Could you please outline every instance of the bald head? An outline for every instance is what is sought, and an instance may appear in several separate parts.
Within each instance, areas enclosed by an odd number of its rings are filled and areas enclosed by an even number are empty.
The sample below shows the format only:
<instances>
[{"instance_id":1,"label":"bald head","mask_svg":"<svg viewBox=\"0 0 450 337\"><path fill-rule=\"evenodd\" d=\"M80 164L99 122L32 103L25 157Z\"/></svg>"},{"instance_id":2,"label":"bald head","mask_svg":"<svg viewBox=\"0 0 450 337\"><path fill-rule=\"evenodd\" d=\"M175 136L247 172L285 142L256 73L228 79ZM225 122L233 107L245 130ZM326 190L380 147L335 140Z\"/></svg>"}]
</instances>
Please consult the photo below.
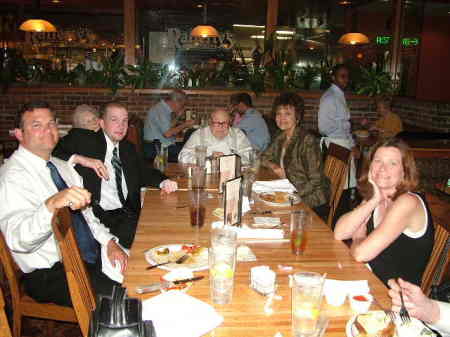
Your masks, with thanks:
<instances>
[{"instance_id":1,"label":"bald head","mask_svg":"<svg viewBox=\"0 0 450 337\"><path fill-rule=\"evenodd\" d=\"M219 108L214 110L211 114L209 123L211 132L216 138L221 139L225 138L229 134L230 122L231 117L227 109Z\"/></svg>"}]
</instances>

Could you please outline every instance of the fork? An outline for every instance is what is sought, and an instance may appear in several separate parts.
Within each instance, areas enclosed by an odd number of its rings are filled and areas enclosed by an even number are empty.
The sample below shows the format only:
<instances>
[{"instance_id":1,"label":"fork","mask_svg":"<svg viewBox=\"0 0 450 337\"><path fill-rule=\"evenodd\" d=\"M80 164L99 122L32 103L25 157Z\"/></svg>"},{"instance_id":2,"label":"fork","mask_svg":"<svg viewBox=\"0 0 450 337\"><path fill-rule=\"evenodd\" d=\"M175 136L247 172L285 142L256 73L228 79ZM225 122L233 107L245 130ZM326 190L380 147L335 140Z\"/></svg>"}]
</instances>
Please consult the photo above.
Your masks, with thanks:
<instances>
[{"instance_id":1,"label":"fork","mask_svg":"<svg viewBox=\"0 0 450 337\"><path fill-rule=\"evenodd\" d=\"M181 264L186 261L189 256L189 254L186 254L182 256L175 261L176 264ZM172 261L168 261L166 262L150 266L145 269L147 270L154 269L154 268L171 263L173 263Z\"/></svg>"},{"instance_id":2,"label":"fork","mask_svg":"<svg viewBox=\"0 0 450 337\"><path fill-rule=\"evenodd\" d=\"M402 290L400 289L401 307L399 314L403 324L408 323L412 320L411 319L407 310L405 306L403 297Z\"/></svg>"}]
</instances>

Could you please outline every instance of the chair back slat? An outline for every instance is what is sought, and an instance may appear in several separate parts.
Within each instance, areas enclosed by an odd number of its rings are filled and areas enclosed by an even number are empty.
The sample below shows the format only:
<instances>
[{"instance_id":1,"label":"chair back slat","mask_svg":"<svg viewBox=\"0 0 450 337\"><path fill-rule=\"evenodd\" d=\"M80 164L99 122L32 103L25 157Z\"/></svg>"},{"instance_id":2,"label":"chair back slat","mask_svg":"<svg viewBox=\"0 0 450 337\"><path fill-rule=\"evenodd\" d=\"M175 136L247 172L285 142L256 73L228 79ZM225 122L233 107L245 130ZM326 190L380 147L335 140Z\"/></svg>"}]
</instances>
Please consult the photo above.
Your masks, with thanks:
<instances>
[{"instance_id":1,"label":"chair back slat","mask_svg":"<svg viewBox=\"0 0 450 337\"><path fill-rule=\"evenodd\" d=\"M429 261L423 275L422 280L421 288L424 293L428 296L431 290L431 286L440 284L443 278L446 267L448 263L448 258L450 246L450 234L448 229L444 225L437 224L435 227L435 239L432 253Z\"/></svg>"},{"instance_id":2,"label":"chair back slat","mask_svg":"<svg viewBox=\"0 0 450 337\"><path fill-rule=\"evenodd\" d=\"M3 294L1 287L0 288L0 336L7 337L11 337L11 332L8 321L5 311L5 302Z\"/></svg>"},{"instance_id":3,"label":"chair back slat","mask_svg":"<svg viewBox=\"0 0 450 337\"><path fill-rule=\"evenodd\" d=\"M331 228L333 219L341 197L347 177L349 166L348 166L351 151L343 147L330 142L327 155L325 162L324 173L330 179L331 185L330 205L330 210L327 223Z\"/></svg>"},{"instance_id":4,"label":"chair back slat","mask_svg":"<svg viewBox=\"0 0 450 337\"><path fill-rule=\"evenodd\" d=\"M96 308L95 297L92 288L89 276L81 256L79 248L77 244L74 230L71 225L72 219L70 212L68 208L63 208L53 217L52 224L55 235L59 245L66 274L73 306L75 310L82 333L86 337L88 336L89 323L91 312Z\"/></svg>"},{"instance_id":5,"label":"chair back slat","mask_svg":"<svg viewBox=\"0 0 450 337\"><path fill-rule=\"evenodd\" d=\"M11 254L11 252L5 240L3 233L0 230L0 259L2 263L6 277L7 277L8 283L10 289L13 308L14 308L20 304L20 299L22 296L22 289L20 285L20 280L23 274L19 267L18 267Z\"/></svg>"}]
</instances>

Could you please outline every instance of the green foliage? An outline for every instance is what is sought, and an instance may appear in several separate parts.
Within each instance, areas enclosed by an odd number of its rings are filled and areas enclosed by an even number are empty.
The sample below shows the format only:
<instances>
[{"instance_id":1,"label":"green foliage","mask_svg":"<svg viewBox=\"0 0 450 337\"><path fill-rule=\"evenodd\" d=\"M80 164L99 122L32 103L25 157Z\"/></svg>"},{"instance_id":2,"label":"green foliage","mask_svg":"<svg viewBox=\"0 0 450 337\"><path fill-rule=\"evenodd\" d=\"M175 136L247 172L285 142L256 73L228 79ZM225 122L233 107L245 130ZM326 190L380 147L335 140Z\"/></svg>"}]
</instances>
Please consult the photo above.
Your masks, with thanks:
<instances>
[{"instance_id":1,"label":"green foliage","mask_svg":"<svg viewBox=\"0 0 450 337\"><path fill-rule=\"evenodd\" d=\"M361 77L359 83L356 84L358 94L367 95L372 97L385 94L394 94L395 90L394 83L389 73L377 70L375 67L360 67L361 74L360 72Z\"/></svg>"},{"instance_id":2,"label":"green foliage","mask_svg":"<svg viewBox=\"0 0 450 337\"><path fill-rule=\"evenodd\" d=\"M124 64L124 55L117 55L115 56L107 57L103 58L101 64L102 66L101 83L110 89L113 95L115 95L118 89L124 87L125 83L126 74Z\"/></svg>"}]
</instances>

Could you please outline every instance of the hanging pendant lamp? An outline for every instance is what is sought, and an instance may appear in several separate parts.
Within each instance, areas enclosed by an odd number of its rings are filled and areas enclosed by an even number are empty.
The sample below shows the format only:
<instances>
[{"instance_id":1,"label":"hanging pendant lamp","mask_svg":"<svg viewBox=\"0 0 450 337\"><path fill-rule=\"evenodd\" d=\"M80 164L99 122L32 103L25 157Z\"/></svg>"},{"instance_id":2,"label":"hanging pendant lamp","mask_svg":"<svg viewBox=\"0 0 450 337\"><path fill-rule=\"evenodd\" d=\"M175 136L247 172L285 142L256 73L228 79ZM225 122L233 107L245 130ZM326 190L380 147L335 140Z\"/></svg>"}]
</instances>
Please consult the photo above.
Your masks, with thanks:
<instances>
[{"instance_id":1,"label":"hanging pendant lamp","mask_svg":"<svg viewBox=\"0 0 450 337\"><path fill-rule=\"evenodd\" d=\"M30 19L23 22L19 27L20 30L28 32L55 32L57 31L54 25L47 21L40 18L38 17L41 15L38 15L40 10L40 2L39 0L35 0L34 3L34 9L35 13L34 14L35 18Z\"/></svg>"},{"instance_id":2,"label":"hanging pendant lamp","mask_svg":"<svg viewBox=\"0 0 450 337\"><path fill-rule=\"evenodd\" d=\"M348 45L356 45L367 44L370 42L369 38L365 35L361 33L347 33L343 35L342 35L338 41L338 43Z\"/></svg>"},{"instance_id":3,"label":"hanging pendant lamp","mask_svg":"<svg viewBox=\"0 0 450 337\"><path fill-rule=\"evenodd\" d=\"M190 33L191 37L204 38L215 37L215 38L219 37L219 34L217 30L212 26L206 24L207 22L207 7L206 3L203 3L203 25L199 25L194 28Z\"/></svg>"}]
</instances>

